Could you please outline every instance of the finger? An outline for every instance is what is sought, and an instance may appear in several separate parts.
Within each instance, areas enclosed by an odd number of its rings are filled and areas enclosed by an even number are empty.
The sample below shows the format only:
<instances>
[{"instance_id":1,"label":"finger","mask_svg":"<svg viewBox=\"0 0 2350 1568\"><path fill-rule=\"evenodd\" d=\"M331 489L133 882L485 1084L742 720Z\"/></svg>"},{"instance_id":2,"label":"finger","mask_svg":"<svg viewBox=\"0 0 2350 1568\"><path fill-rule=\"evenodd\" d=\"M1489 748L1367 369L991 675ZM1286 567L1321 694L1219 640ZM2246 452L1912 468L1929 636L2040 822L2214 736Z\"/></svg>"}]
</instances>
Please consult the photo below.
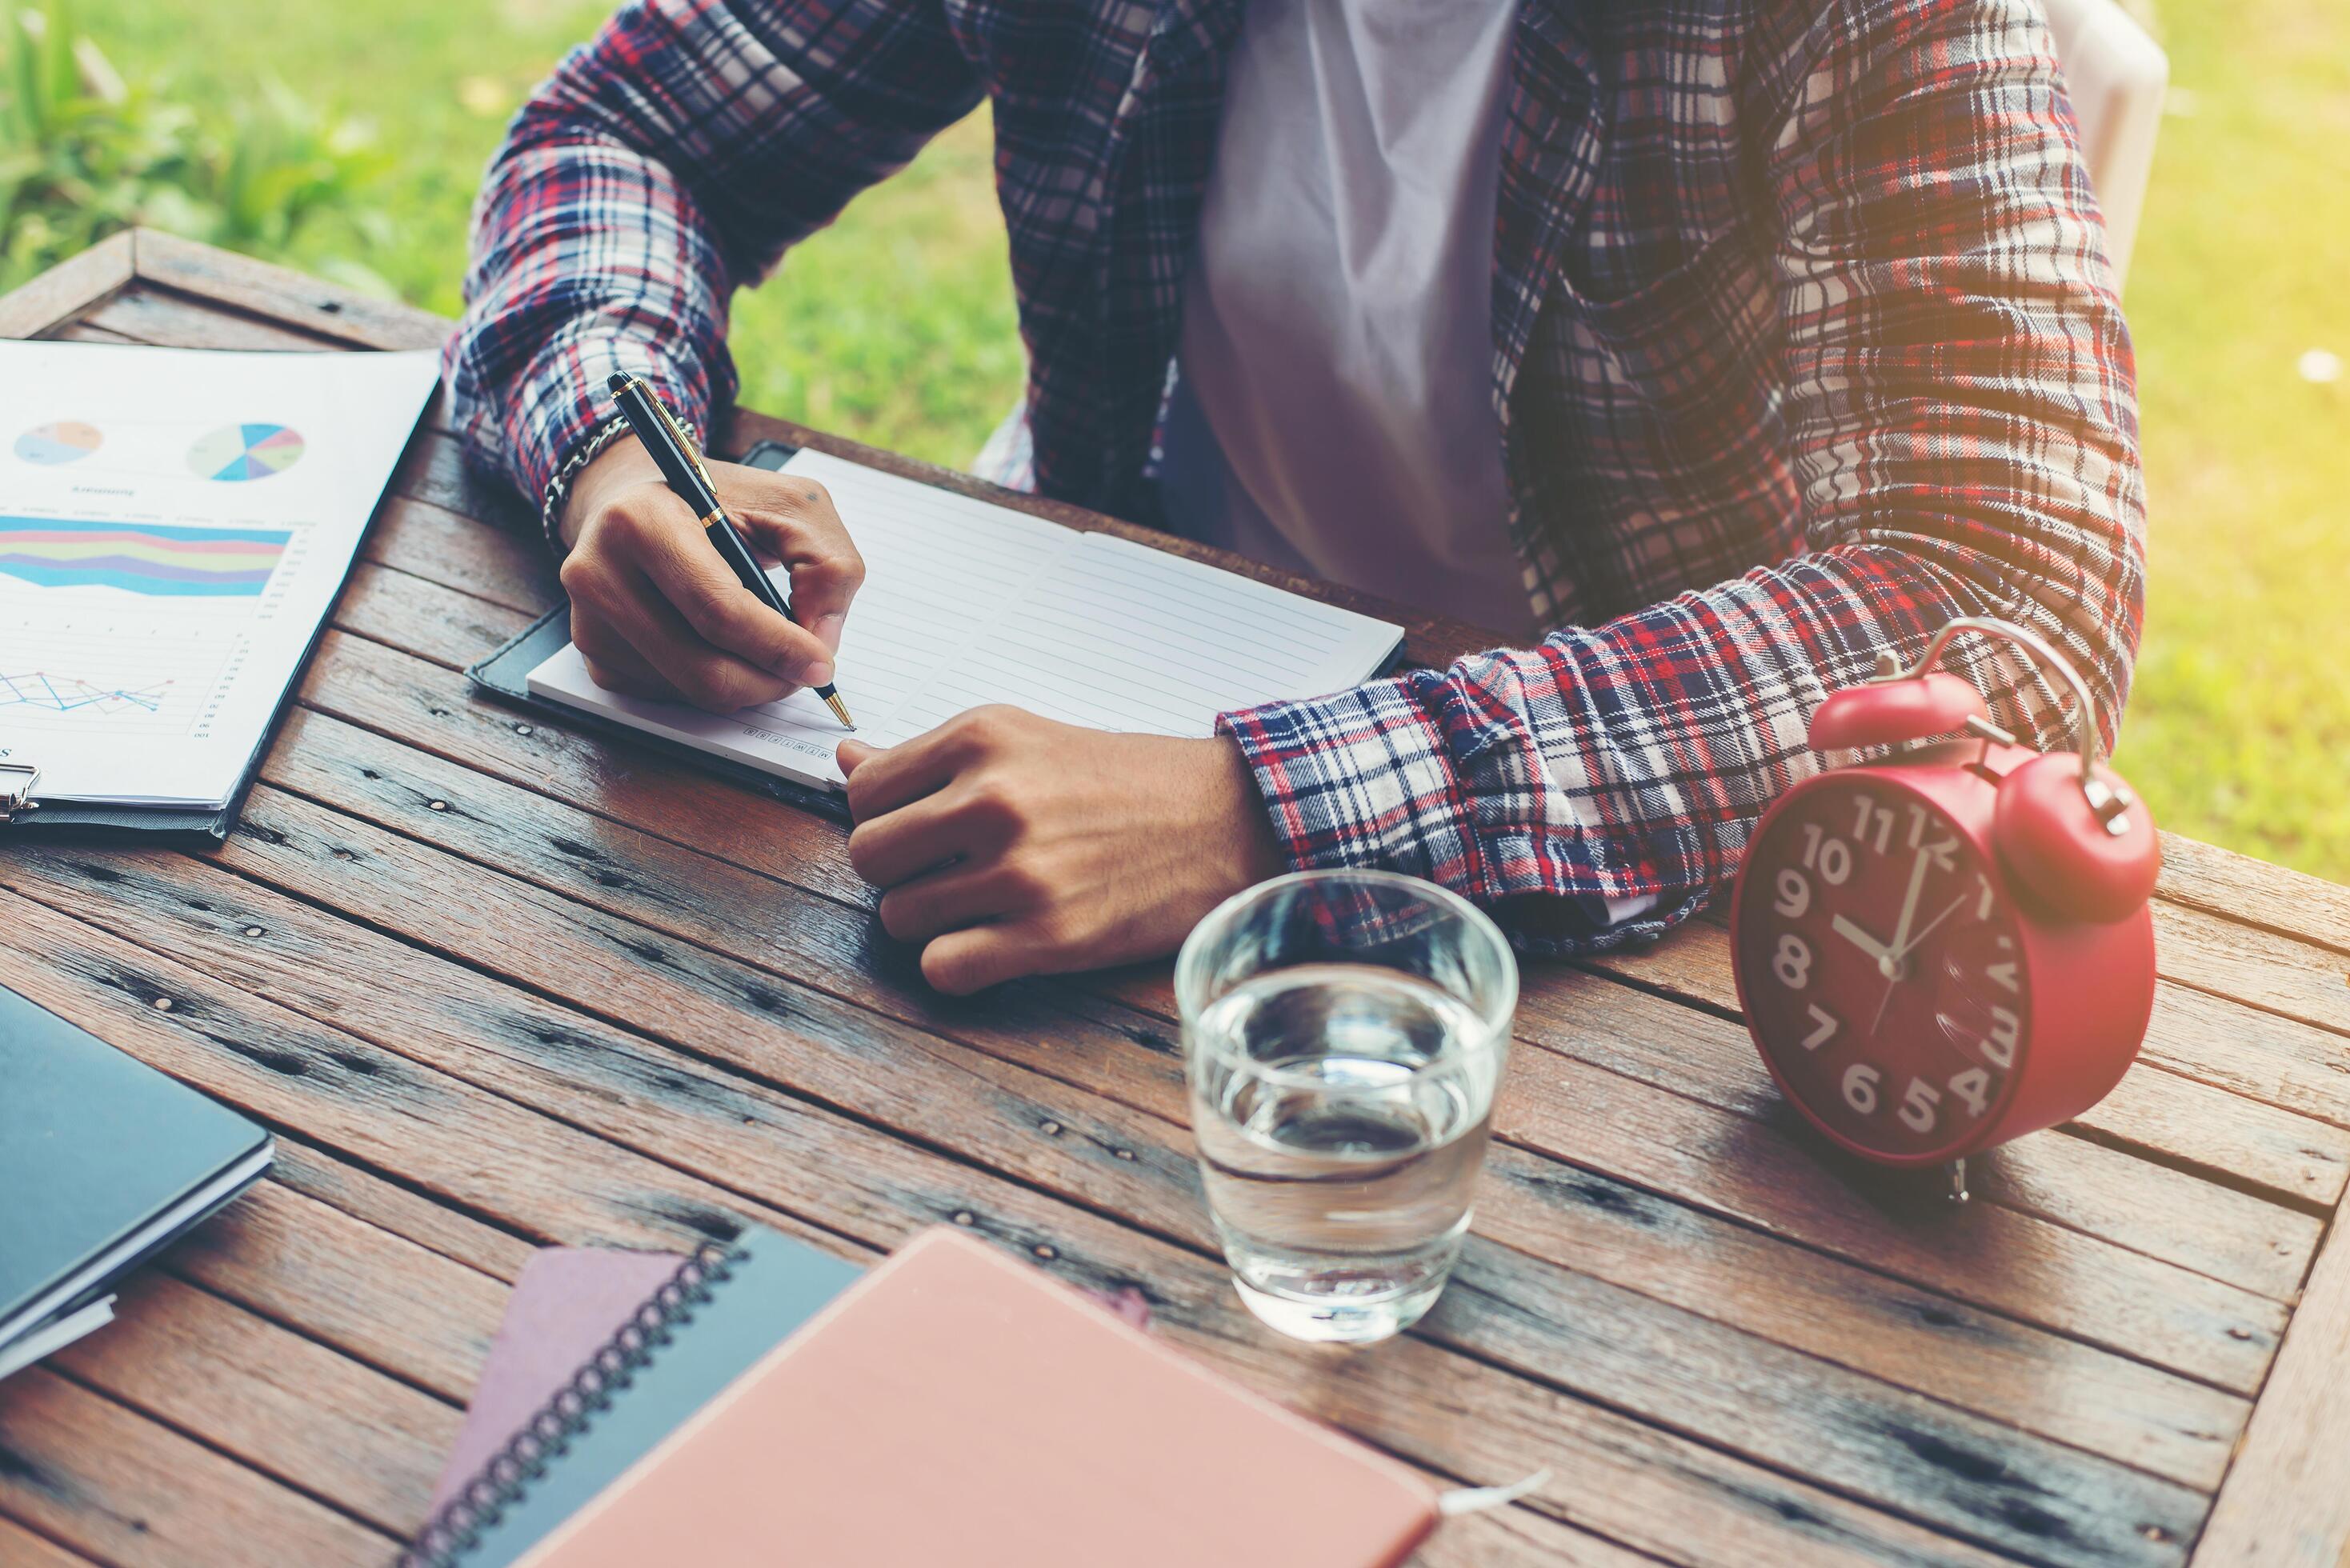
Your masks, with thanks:
<instances>
[{"instance_id":1,"label":"finger","mask_svg":"<svg viewBox=\"0 0 2350 1568\"><path fill-rule=\"evenodd\" d=\"M638 554L637 566L668 604L700 639L785 681L819 686L830 680L833 648L767 606L735 576L697 522L687 521L648 531Z\"/></svg>"},{"instance_id":2,"label":"finger","mask_svg":"<svg viewBox=\"0 0 2350 1568\"><path fill-rule=\"evenodd\" d=\"M868 883L889 889L959 857L969 857L987 847L981 825L968 813L959 811L945 794L932 794L893 812L859 821L850 835L848 849L852 865Z\"/></svg>"},{"instance_id":3,"label":"finger","mask_svg":"<svg viewBox=\"0 0 2350 1568\"><path fill-rule=\"evenodd\" d=\"M691 704L715 713L733 712L748 706L775 701L795 689L791 681L723 649L702 638L649 579L639 579L636 591L619 596L599 607L643 661Z\"/></svg>"},{"instance_id":4,"label":"finger","mask_svg":"<svg viewBox=\"0 0 2350 1568\"><path fill-rule=\"evenodd\" d=\"M924 978L938 990L951 995L967 995L1003 981L1038 971L1044 962L1045 947L1038 934L1023 923L981 925L944 934L931 940L924 949L920 962Z\"/></svg>"},{"instance_id":5,"label":"finger","mask_svg":"<svg viewBox=\"0 0 2350 1568\"><path fill-rule=\"evenodd\" d=\"M801 476L740 468L738 479L718 474L722 498L752 536L755 547L789 567L791 600L796 619L836 653L847 610L866 577L864 564L825 486Z\"/></svg>"},{"instance_id":6,"label":"finger","mask_svg":"<svg viewBox=\"0 0 2350 1568\"><path fill-rule=\"evenodd\" d=\"M872 757L881 754L881 749L868 743L851 739L841 742L837 748L836 758L846 780Z\"/></svg>"},{"instance_id":7,"label":"finger","mask_svg":"<svg viewBox=\"0 0 2350 1568\"><path fill-rule=\"evenodd\" d=\"M861 824L881 816L941 790L954 777L964 757L962 748L936 730L912 740L863 757L847 779L848 802L853 819Z\"/></svg>"},{"instance_id":8,"label":"finger","mask_svg":"<svg viewBox=\"0 0 2350 1568\"><path fill-rule=\"evenodd\" d=\"M623 649L618 657L599 658L588 655L582 647L583 659L592 680L601 689L648 701L672 703L681 701L681 694L629 649Z\"/></svg>"},{"instance_id":9,"label":"finger","mask_svg":"<svg viewBox=\"0 0 2350 1568\"><path fill-rule=\"evenodd\" d=\"M1026 890L1019 878L997 866L955 865L935 870L893 888L879 900L879 915L889 935L904 941L923 941L946 932L979 924L1024 908Z\"/></svg>"}]
</instances>

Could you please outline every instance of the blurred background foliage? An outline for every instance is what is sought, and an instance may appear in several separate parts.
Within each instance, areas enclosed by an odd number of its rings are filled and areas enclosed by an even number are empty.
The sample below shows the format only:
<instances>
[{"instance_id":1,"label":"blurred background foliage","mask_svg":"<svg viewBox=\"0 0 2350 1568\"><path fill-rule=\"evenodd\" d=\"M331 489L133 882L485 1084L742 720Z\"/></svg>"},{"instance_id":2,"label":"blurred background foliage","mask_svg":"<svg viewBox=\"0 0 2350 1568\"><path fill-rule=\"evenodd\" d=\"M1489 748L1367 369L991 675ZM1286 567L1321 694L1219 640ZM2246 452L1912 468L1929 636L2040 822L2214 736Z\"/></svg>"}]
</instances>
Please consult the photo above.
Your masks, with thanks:
<instances>
[{"instance_id":1,"label":"blurred background foliage","mask_svg":"<svg viewBox=\"0 0 2350 1568\"><path fill-rule=\"evenodd\" d=\"M2338 0L2140 0L2135 6L2171 54L2174 85L2126 301L2137 348L2152 525L2150 610L2119 760L2168 826L2341 880L2350 880L2350 6ZM14 283L126 222L146 222L456 312L472 192L508 117L566 48L590 34L610 0L86 0L70 15L54 0L7 26L0 151L0 283ZM786 261L780 276L738 302L733 337L747 403L941 462L965 462L1016 394L1023 369L983 113L962 124Z\"/></svg>"}]
</instances>

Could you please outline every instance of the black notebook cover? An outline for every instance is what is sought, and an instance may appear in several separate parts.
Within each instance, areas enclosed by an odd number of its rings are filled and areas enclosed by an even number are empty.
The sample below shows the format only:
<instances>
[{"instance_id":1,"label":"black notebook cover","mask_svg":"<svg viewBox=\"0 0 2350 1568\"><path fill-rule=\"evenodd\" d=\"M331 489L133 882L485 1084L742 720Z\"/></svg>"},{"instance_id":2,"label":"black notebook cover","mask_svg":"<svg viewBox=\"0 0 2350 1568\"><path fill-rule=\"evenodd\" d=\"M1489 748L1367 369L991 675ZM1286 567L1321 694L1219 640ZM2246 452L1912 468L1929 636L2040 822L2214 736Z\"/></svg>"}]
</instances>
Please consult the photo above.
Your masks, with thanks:
<instances>
[{"instance_id":1,"label":"black notebook cover","mask_svg":"<svg viewBox=\"0 0 2350 1568\"><path fill-rule=\"evenodd\" d=\"M42 1303L38 1314L17 1326L29 1329L99 1293L101 1286L235 1195L264 1166L107 1267L104 1276L60 1301L46 1302L62 1284L135 1238L161 1217L270 1149L267 1131L12 992L0 988L0 1331Z\"/></svg>"},{"instance_id":2,"label":"black notebook cover","mask_svg":"<svg viewBox=\"0 0 2350 1568\"><path fill-rule=\"evenodd\" d=\"M550 723L656 749L688 764L786 803L846 821L849 818L845 798L836 792L817 789L685 746L674 745L643 731L533 694L526 684L530 672L570 643L568 604L546 613L510 641L469 669L467 674L478 689L541 717ZM774 441L762 441L740 460L746 465L777 470L796 449Z\"/></svg>"},{"instance_id":3,"label":"black notebook cover","mask_svg":"<svg viewBox=\"0 0 2350 1568\"><path fill-rule=\"evenodd\" d=\"M503 1568L523 1556L859 1276L863 1269L762 1227L749 1226L732 1247L706 1249L659 1291L421 1532L401 1561L403 1568Z\"/></svg>"}]
</instances>

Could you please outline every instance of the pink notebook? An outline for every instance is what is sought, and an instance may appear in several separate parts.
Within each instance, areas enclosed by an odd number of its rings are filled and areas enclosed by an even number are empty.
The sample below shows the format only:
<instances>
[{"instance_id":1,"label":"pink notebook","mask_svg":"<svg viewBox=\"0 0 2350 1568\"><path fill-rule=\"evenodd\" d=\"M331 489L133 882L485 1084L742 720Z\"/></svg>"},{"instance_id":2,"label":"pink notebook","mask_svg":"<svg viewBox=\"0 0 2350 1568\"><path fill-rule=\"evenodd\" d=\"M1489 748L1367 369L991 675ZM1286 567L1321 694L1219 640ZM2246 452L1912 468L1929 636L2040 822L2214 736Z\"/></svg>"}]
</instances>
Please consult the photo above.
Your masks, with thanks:
<instances>
[{"instance_id":1,"label":"pink notebook","mask_svg":"<svg viewBox=\"0 0 2350 1568\"><path fill-rule=\"evenodd\" d=\"M530 1552L525 1568L629 1568L676 1560L708 1568L939 1563L989 1568L1189 1568L1218 1563L1281 1563L1292 1568L1383 1568L1401 1562L1437 1521L1436 1491L1411 1469L1228 1382L1014 1257L952 1228L925 1232L834 1301Z\"/></svg>"}]
</instances>

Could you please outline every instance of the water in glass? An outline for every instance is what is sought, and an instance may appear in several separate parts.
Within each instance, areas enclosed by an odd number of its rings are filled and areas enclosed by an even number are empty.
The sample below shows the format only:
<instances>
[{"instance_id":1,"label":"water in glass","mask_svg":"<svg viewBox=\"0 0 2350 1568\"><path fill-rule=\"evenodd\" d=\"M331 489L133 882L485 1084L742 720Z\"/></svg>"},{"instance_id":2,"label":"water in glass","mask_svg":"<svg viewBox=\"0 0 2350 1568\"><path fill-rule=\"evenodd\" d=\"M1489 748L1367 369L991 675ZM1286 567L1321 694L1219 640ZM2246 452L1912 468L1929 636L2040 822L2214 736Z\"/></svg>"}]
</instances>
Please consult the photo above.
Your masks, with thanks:
<instances>
[{"instance_id":1,"label":"water in glass","mask_svg":"<svg viewBox=\"0 0 2350 1568\"><path fill-rule=\"evenodd\" d=\"M1210 1208L1244 1301L1260 1318L1296 1338L1356 1341L1382 1338L1418 1320L1441 1291L1460 1248L1487 1140L1490 1108L1502 1059L1489 1021L1451 991L1412 974L1367 963L1311 963L1263 971L1236 983L1191 1020L1207 1048L1193 1062L1194 1122Z\"/></svg>"}]
</instances>

